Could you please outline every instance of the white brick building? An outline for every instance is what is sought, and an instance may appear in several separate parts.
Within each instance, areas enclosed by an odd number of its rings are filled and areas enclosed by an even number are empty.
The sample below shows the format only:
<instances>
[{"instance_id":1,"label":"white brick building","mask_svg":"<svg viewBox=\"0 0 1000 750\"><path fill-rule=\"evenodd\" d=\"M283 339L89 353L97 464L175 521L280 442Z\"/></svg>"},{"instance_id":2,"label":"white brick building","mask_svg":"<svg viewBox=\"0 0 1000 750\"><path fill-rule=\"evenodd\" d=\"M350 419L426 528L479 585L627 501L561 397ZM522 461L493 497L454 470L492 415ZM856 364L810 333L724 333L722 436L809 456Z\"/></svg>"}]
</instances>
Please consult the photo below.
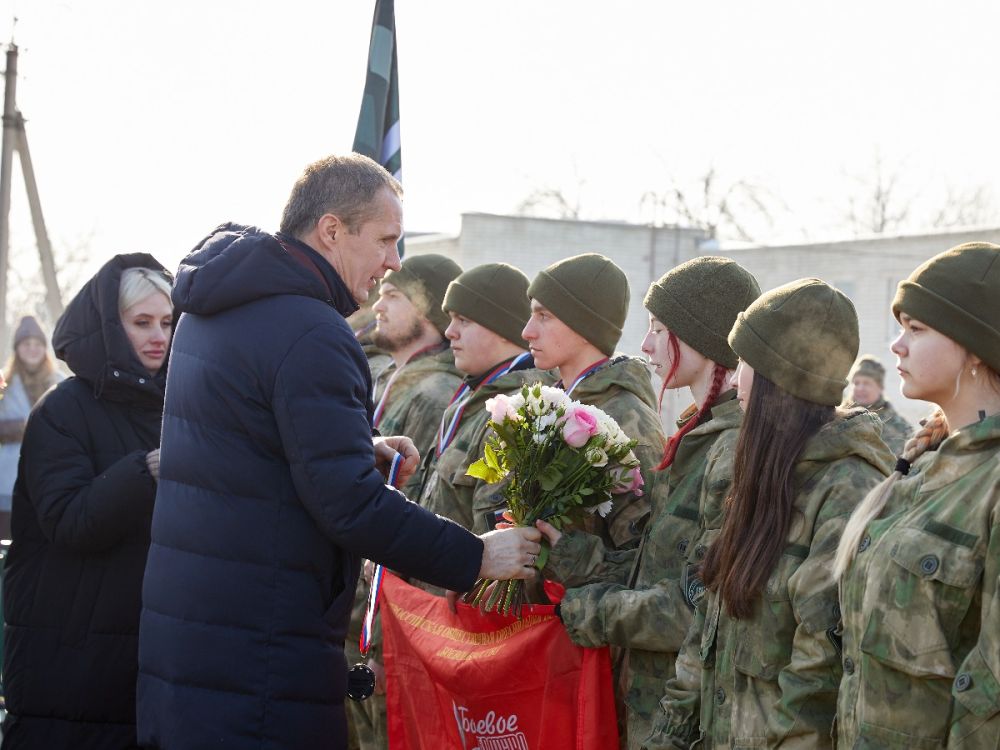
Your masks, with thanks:
<instances>
[{"instance_id":1,"label":"white brick building","mask_svg":"<svg viewBox=\"0 0 1000 750\"><path fill-rule=\"evenodd\" d=\"M980 239L1000 243L1000 228L969 230L900 236L883 236L837 242L778 246L738 246L706 242L702 231L675 227L654 227L624 223L563 220L471 213L463 215L459 236L425 235L406 239L407 254L439 253L449 256L466 269L487 262L503 261L519 267L530 277L553 262L582 252L599 252L613 259L626 272L631 288L629 314L620 349L637 355L649 320L641 302L651 282L677 264L699 255L714 254L734 258L756 275L763 291L804 276L818 277L843 290L856 305L860 322L861 352L877 355L887 367L886 396L913 422L926 412L926 404L906 401L898 394L898 380L888 347L898 328L889 310L897 283L930 256L961 243ZM676 403L668 411L676 413Z\"/></svg>"}]
</instances>

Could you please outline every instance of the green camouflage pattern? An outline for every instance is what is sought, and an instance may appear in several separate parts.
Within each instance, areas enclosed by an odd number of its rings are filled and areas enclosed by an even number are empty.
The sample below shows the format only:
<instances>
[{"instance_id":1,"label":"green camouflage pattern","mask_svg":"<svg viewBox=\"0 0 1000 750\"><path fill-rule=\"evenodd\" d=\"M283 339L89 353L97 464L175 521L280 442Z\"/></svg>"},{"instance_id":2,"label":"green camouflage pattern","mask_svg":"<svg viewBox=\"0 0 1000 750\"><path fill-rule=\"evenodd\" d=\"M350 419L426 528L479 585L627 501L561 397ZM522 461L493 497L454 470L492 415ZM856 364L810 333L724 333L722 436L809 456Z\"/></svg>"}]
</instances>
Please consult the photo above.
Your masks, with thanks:
<instances>
[{"instance_id":1,"label":"green camouflage pattern","mask_svg":"<svg viewBox=\"0 0 1000 750\"><path fill-rule=\"evenodd\" d=\"M392 384L385 409L377 428L382 436L406 436L411 439L422 457L433 451L441 418L456 391L461 385L463 376L456 368L452 351L445 344L441 350L433 350L407 362ZM397 371L397 366L393 362L381 372L375 381L374 400L377 405L390 380ZM422 478L418 470L401 489L410 498L418 497Z\"/></svg>"},{"instance_id":2,"label":"green camouflage pattern","mask_svg":"<svg viewBox=\"0 0 1000 750\"><path fill-rule=\"evenodd\" d=\"M785 551L769 580L751 619L736 620L723 611L717 594L706 590L676 664L676 676L670 680L650 737L641 746L648 749L696 746L700 748L831 748L838 687L841 674L837 585L830 573L838 542L849 515L864 496L890 472L894 460L879 436L880 428L876 415L858 409L823 427L806 445L794 471L798 491Z\"/></svg>"},{"instance_id":3,"label":"green camouflage pattern","mask_svg":"<svg viewBox=\"0 0 1000 750\"><path fill-rule=\"evenodd\" d=\"M440 456L436 456L437 430L435 434L435 445L426 453L423 485L419 494L419 504L438 515L449 518L478 535L493 530L493 525L487 525L486 515L505 506L501 484L489 484L467 474L468 467L483 456L486 440L491 431L488 426L489 416L485 406L487 400L499 394L510 395L520 391L523 386L538 383L549 386L556 380L551 372L530 368L504 374L491 383L484 384L469 396L452 441ZM442 423L448 425L461 404L456 402L444 412Z\"/></svg>"},{"instance_id":4,"label":"green camouflage pattern","mask_svg":"<svg viewBox=\"0 0 1000 750\"><path fill-rule=\"evenodd\" d=\"M868 525L853 563L842 580L844 667L838 706L838 745L850 748L1000 748L1000 438L1000 414L951 434L935 451L926 452L893 488L881 517Z\"/></svg>"},{"instance_id":5,"label":"green camouflage pattern","mask_svg":"<svg viewBox=\"0 0 1000 750\"><path fill-rule=\"evenodd\" d=\"M596 579L610 581L569 589L561 605L561 616L570 638L579 645L591 648L609 644L627 649L624 674L619 683L624 692L628 747L636 750L650 733L652 719L656 715L665 682L674 676L674 663L692 619L693 605L686 575L688 558L702 542L701 500L711 449L727 435L736 435L743 416L733 390L721 395L705 421L683 437L672 465L665 471L653 474L649 495L653 508L638 554L631 554L632 565L626 567L618 552L605 553L603 562L596 559L602 546L596 537L576 532L563 538L583 537L594 540L591 561L580 560ZM555 552L563 546L561 538Z\"/></svg>"},{"instance_id":6,"label":"green camouflage pattern","mask_svg":"<svg viewBox=\"0 0 1000 750\"><path fill-rule=\"evenodd\" d=\"M882 423L882 438L896 457L901 455L905 444L914 434L914 427L902 417L887 401L881 399L869 408L878 415Z\"/></svg>"},{"instance_id":7,"label":"green camouflage pattern","mask_svg":"<svg viewBox=\"0 0 1000 750\"><path fill-rule=\"evenodd\" d=\"M577 384L570 398L601 409L616 421L627 436L638 441L634 449L644 481L650 482L656 467L662 459L666 441L657 409L657 402L646 363L636 358L619 355ZM590 518L584 530L601 537L609 548L622 549L637 547L649 516L650 504L645 492L640 498L632 494L616 495L610 512L605 519L595 514Z\"/></svg>"}]
</instances>

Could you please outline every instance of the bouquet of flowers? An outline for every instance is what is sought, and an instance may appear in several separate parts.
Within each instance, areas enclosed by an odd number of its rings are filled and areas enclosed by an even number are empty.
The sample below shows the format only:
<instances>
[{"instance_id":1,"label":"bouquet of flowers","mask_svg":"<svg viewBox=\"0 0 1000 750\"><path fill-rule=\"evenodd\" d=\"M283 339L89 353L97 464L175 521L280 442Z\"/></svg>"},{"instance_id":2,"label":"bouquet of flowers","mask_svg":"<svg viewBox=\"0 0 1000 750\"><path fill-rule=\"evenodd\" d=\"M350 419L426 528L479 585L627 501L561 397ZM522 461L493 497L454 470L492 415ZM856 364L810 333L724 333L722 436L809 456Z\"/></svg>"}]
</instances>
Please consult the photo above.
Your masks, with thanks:
<instances>
[{"instance_id":1,"label":"bouquet of flowers","mask_svg":"<svg viewBox=\"0 0 1000 750\"><path fill-rule=\"evenodd\" d=\"M638 460L632 450L637 441L629 439L614 420L598 408L572 400L563 390L535 384L512 396L499 395L485 402L493 432L485 446L483 457L469 467L467 474L492 484L508 480L502 492L507 501L509 519L514 525L529 526L542 518L558 528L583 521L588 514L599 513L603 518L611 511L614 495L627 493L642 494L643 481ZM481 578L466 596L466 601L485 610L519 614L525 598L521 580L497 582ZM544 567L549 550L544 542L535 566L540 569Z\"/></svg>"}]
</instances>

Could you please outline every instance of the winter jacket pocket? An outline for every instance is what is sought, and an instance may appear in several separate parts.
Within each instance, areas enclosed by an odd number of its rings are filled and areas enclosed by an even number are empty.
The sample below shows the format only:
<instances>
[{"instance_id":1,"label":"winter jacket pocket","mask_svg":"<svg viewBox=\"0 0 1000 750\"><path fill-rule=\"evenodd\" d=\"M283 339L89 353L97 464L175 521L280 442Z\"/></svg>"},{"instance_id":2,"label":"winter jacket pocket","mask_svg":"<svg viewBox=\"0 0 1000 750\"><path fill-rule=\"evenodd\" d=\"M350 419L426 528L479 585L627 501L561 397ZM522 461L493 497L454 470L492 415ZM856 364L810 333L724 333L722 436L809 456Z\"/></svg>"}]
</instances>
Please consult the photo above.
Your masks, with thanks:
<instances>
[{"instance_id":1,"label":"winter jacket pocket","mask_svg":"<svg viewBox=\"0 0 1000 750\"><path fill-rule=\"evenodd\" d=\"M861 644L862 651L911 675L954 678L955 670L951 646L978 588L977 583L984 565L971 548L946 541L921 529L901 528L889 553L894 564L872 570L871 586L878 586L883 605L872 610Z\"/></svg>"}]
</instances>

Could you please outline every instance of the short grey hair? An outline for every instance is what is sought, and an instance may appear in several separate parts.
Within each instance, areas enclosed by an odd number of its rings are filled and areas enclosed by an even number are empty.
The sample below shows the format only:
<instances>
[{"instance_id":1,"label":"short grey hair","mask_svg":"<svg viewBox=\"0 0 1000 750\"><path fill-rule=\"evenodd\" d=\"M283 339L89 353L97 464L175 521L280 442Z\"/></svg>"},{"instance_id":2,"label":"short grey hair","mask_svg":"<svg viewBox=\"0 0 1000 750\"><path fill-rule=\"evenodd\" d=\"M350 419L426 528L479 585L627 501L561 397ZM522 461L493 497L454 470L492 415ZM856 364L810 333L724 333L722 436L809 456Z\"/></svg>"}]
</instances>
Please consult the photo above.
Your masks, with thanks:
<instances>
[{"instance_id":1,"label":"short grey hair","mask_svg":"<svg viewBox=\"0 0 1000 750\"><path fill-rule=\"evenodd\" d=\"M170 302L171 296L171 284L161 271L143 267L132 267L123 271L120 281L119 290L119 312L121 313L156 292L162 293Z\"/></svg>"},{"instance_id":2,"label":"short grey hair","mask_svg":"<svg viewBox=\"0 0 1000 750\"><path fill-rule=\"evenodd\" d=\"M402 196L402 186L387 170L370 158L356 153L343 156L332 155L308 165L294 186L284 209L280 225L281 233L300 239L312 229L324 214L333 214L341 220L350 232L355 233L374 213L374 202L380 191L386 187L398 196Z\"/></svg>"}]
</instances>

